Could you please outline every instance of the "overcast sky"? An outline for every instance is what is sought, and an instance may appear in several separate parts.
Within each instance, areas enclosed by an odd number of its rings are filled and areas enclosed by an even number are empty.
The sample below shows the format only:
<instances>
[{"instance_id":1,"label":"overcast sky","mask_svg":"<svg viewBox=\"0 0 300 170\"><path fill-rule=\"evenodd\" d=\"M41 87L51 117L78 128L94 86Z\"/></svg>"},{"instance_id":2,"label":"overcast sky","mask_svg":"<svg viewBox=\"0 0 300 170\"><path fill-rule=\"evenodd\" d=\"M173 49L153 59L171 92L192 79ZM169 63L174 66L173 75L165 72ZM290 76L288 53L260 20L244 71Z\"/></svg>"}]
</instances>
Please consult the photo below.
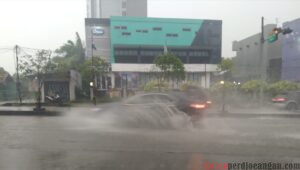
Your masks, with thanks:
<instances>
[{"instance_id":1,"label":"overcast sky","mask_svg":"<svg viewBox=\"0 0 300 170\"><path fill-rule=\"evenodd\" d=\"M14 58L12 52L3 48L12 48L16 44L25 47L48 49L54 50L68 40L75 38L75 32L78 32L84 41L84 19L86 16L86 0L0 0L0 67L3 67L11 73L15 70ZM153 17L186 18L205 19L216 19L223 20L223 42L222 57L232 57L234 54L231 49L231 43L235 40L239 40L258 32L260 28L260 17L263 16L266 18L266 23L275 23L278 17L278 24L298 18L300 18L300 0L149 0L148 7L148 16Z\"/></svg>"}]
</instances>

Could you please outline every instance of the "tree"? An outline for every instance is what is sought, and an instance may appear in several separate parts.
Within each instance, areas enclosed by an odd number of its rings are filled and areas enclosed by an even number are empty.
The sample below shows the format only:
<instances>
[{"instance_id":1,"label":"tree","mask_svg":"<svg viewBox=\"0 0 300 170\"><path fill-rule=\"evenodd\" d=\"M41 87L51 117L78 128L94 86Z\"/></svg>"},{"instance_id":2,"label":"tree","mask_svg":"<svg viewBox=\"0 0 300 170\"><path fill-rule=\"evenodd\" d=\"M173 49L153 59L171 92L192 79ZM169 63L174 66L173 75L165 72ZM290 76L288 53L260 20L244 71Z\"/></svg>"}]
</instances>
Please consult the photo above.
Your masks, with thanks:
<instances>
[{"instance_id":1,"label":"tree","mask_svg":"<svg viewBox=\"0 0 300 170\"><path fill-rule=\"evenodd\" d=\"M222 73L223 77L223 80L228 81L232 79L232 70L234 65L233 63L233 59L231 58L222 58L221 63L217 65L218 72L219 71L224 73Z\"/></svg>"},{"instance_id":2,"label":"tree","mask_svg":"<svg viewBox=\"0 0 300 170\"><path fill-rule=\"evenodd\" d=\"M267 87L267 83L260 80L251 80L246 82L241 86L241 88L242 90L247 93L258 93L261 86L265 89Z\"/></svg>"},{"instance_id":3,"label":"tree","mask_svg":"<svg viewBox=\"0 0 300 170\"><path fill-rule=\"evenodd\" d=\"M231 72L233 68L234 64L233 63L233 59L231 58L222 58L220 65L219 63L217 67L219 71L226 71Z\"/></svg>"},{"instance_id":4,"label":"tree","mask_svg":"<svg viewBox=\"0 0 300 170\"><path fill-rule=\"evenodd\" d=\"M184 79L185 77L185 70L184 65L179 58L172 53L167 53L156 57L156 59L154 61L155 66L159 69L158 74L158 84L162 84L160 82L167 80L168 82L171 77L173 84L176 79L177 82Z\"/></svg>"},{"instance_id":5,"label":"tree","mask_svg":"<svg viewBox=\"0 0 300 170\"><path fill-rule=\"evenodd\" d=\"M83 62L84 64L85 56L85 50L83 46L82 41L78 33L76 31L76 40L74 43L72 40L68 40L64 45L59 48L55 50L55 52L57 55L57 56L53 58L53 62L56 63L56 71L59 72L65 72L71 70L69 69L79 70L78 67L79 64L80 66Z\"/></svg>"},{"instance_id":6,"label":"tree","mask_svg":"<svg viewBox=\"0 0 300 170\"><path fill-rule=\"evenodd\" d=\"M277 95L281 93L287 92L288 91L299 90L299 85L297 83L286 81L280 81L269 85L267 91L273 96Z\"/></svg>"},{"instance_id":7,"label":"tree","mask_svg":"<svg viewBox=\"0 0 300 170\"><path fill-rule=\"evenodd\" d=\"M14 81L13 78L4 68L0 67L0 101L3 100L11 100L16 99L16 86Z\"/></svg>"},{"instance_id":8,"label":"tree","mask_svg":"<svg viewBox=\"0 0 300 170\"><path fill-rule=\"evenodd\" d=\"M89 82L93 81L94 77L94 75L101 76L109 72L109 63L108 63L104 60L98 57L93 57L93 60L92 58L87 60L82 64L80 68L80 72L82 77L83 87L84 91L88 92L89 88Z\"/></svg>"},{"instance_id":9,"label":"tree","mask_svg":"<svg viewBox=\"0 0 300 170\"><path fill-rule=\"evenodd\" d=\"M267 87L267 83L263 81L259 80L251 80L246 82L241 86L241 90L245 93L248 94L252 97L254 101L258 101L257 98L260 91L260 88L263 88L264 90L264 92Z\"/></svg>"},{"instance_id":10,"label":"tree","mask_svg":"<svg viewBox=\"0 0 300 170\"><path fill-rule=\"evenodd\" d=\"M210 91L213 93L221 93L224 86L227 91L229 91L233 90L235 87L234 83L227 81L223 82L225 83L223 87L223 85L219 82L217 82L210 87Z\"/></svg>"},{"instance_id":11,"label":"tree","mask_svg":"<svg viewBox=\"0 0 300 170\"><path fill-rule=\"evenodd\" d=\"M44 81L44 75L49 72L49 58L50 52L48 51L43 50L39 50L36 54L35 56L29 55L23 56L20 60L20 66L19 64L20 71L24 76L29 78L34 79L37 81L38 90L37 99L36 97L37 102L37 106L36 109L41 109L41 89L43 85Z\"/></svg>"}]
</instances>

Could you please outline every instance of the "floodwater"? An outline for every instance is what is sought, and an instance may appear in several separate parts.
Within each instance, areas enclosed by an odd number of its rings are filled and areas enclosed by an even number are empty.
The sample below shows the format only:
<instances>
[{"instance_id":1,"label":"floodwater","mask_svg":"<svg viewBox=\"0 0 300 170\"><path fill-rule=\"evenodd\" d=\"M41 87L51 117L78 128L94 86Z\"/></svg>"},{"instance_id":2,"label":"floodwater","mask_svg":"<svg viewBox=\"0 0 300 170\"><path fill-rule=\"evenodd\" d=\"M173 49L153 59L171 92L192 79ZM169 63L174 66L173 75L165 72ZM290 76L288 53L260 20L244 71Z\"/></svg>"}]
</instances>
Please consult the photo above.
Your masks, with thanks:
<instances>
[{"instance_id":1,"label":"floodwater","mask_svg":"<svg viewBox=\"0 0 300 170\"><path fill-rule=\"evenodd\" d=\"M27 170L80 169L97 170L101 169L114 170L151 170L167 170L204 169L205 162L221 163L245 161L252 162L300 162L299 155L300 151L299 147L300 143L299 133L300 127L297 119L268 117L269 118L250 118L220 117L216 116L206 117L195 126L191 124L188 117L183 114L172 111L162 106L156 108L146 109L135 108L127 110L116 105L111 105L106 107L84 108L75 108L71 109L61 116L57 117L11 116L0 116L0 170L15 170L23 169Z\"/></svg>"}]
</instances>

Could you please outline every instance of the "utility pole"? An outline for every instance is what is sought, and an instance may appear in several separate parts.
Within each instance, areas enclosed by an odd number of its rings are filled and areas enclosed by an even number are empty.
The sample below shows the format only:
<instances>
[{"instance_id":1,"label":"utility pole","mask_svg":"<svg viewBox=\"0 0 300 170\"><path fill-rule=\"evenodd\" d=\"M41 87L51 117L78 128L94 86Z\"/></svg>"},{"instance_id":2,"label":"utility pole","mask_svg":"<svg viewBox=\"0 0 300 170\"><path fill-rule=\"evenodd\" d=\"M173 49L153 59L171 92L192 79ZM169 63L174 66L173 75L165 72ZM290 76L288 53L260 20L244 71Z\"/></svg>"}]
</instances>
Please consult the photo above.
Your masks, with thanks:
<instances>
[{"instance_id":1,"label":"utility pole","mask_svg":"<svg viewBox=\"0 0 300 170\"><path fill-rule=\"evenodd\" d=\"M91 43L92 41L91 48L92 64L93 84L92 90L93 94L93 101L96 106L96 89L97 83L95 73L94 58L94 51L93 53L94 47L94 36L93 27L91 30Z\"/></svg>"},{"instance_id":2,"label":"utility pole","mask_svg":"<svg viewBox=\"0 0 300 170\"><path fill-rule=\"evenodd\" d=\"M51 58L52 52L53 51L49 50L48 61L48 65L50 68L51 69ZM53 71L53 70L49 70L52 71ZM46 73L47 73L47 72L46 71Z\"/></svg>"},{"instance_id":3,"label":"utility pole","mask_svg":"<svg viewBox=\"0 0 300 170\"><path fill-rule=\"evenodd\" d=\"M261 20L261 30L260 47L260 68L261 76L260 74L261 83L262 83L265 81L266 68L265 70L264 66L265 67L264 48L265 41L264 34L264 17L262 17ZM260 105L263 106L264 97L264 93L263 84L262 84L260 86Z\"/></svg>"},{"instance_id":4,"label":"utility pole","mask_svg":"<svg viewBox=\"0 0 300 170\"><path fill-rule=\"evenodd\" d=\"M15 47L16 62L16 67L17 81L16 85L19 101L21 103L22 103L22 99L21 94L20 85L19 70L19 64L18 51L19 47L17 44Z\"/></svg>"},{"instance_id":5,"label":"utility pole","mask_svg":"<svg viewBox=\"0 0 300 170\"><path fill-rule=\"evenodd\" d=\"M222 86L222 108L221 112L224 113L226 113L225 106L225 98L226 100L225 96L226 92L225 94L225 87L226 89L225 84L225 79L224 81L225 77L224 79L225 75L223 73L223 79L220 83Z\"/></svg>"},{"instance_id":6,"label":"utility pole","mask_svg":"<svg viewBox=\"0 0 300 170\"><path fill-rule=\"evenodd\" d=\"M205 90L207 87L207 73L206 62L204 66L205 68L204 67L205 70Z\"/></svg>"}]
</instances>

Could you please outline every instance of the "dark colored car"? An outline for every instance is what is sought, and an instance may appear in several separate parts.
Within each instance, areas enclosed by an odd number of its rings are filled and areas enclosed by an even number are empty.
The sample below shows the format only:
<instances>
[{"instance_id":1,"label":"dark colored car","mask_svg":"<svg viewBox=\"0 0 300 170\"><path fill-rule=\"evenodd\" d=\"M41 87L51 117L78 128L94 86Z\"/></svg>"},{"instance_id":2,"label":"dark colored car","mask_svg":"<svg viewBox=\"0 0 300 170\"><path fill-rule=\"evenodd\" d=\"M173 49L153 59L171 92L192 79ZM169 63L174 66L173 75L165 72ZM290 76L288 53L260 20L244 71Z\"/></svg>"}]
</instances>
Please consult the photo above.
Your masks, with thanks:
<instances>
[{"instance_id":1,"label":"dark colored car","mask_svg":"<svg viewBox=\"0 0 300 170\"><path fill-rule=\"evenodd\" d=\"M166 106L171 106L185 113L189 116L199 119L202 115L203 111L209 107L211 102L209 102L206 96L202 91L198 89L195 89L191 90L191 89L184 92L180 91L174 91L166 93L153 93L141 94L134 96L130 98L124 102L125 105L138 106L142 105L163 104L168 105Z\"/></svg>"},{"instance_id":2,"label":"dark colored car","mask_svg":"<svg viewBox=\"0 0 300 170\"><path fill-rule=\"evenodd\" d=\"M292 111L298 110L300 107L300 91L292 91L278 95L272 99L273 104L278 108L281 109Z\"/></svg>"}]
</instances>

